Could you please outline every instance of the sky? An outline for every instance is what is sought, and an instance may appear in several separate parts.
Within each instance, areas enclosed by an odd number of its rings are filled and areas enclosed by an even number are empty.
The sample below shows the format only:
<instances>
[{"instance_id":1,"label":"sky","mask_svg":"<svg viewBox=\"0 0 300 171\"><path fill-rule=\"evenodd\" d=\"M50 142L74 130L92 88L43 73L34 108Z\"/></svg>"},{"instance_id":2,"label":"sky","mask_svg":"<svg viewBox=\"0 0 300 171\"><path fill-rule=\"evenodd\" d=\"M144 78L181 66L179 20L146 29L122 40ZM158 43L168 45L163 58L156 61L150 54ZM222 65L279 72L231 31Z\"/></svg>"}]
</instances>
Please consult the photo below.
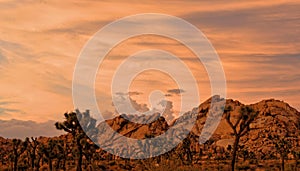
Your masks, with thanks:
<instances>
[{"instance_id":1,"label":"sky","mask_svg":"<svg viewBox=\"0 0 300 171\"><path fill-rule=\"evenodd\" d=\"M16 119L21 120L31 120L37 122L46 122L50 120L62 120L64 112L71 111L75 108L72 99L72 80L76 62L81 51L90 38L99 30L107 24L124 17L141 13L160 13L175 16L183 19L194 25L204 33L214 47L221 60L226 78L227 88L227 98L236 99L244 103L254 103L264 99L273 98L283 100L299 110L300 85L300 1L275 1L271 0L261 1L256 0L252 1L200 1L187 0L183 1L171 0L157 2L149 0L139 1L106 0L100 1L72 1L44 0L32 1L0 0L0 120ZM128 57L139 51L156 48L170 52L179 57L191 71L196 80L201 102L205 100L211 96L209 78L204 67L192 52L177 41L162 37L150 35L131 38L119 44L112 49L98 69L95 85L95 93L99 107L106 117L111 117L115 115L114 107L111 103L111 83L114 73L119 65ZM164 103L157 102L156 105L166 107L165 114L180 112L180 101L184 93L190 93L184 89L180 91L176 81L165 73L154 70L148 70L138 74L130 84L129 92L120 92L116 95L121 97L129 95L133 106L140 111L146 111L150 109L149 97L153 94L165 98ZM175 118L178 114L173 114Z\"/></svg>"}]
</instances>

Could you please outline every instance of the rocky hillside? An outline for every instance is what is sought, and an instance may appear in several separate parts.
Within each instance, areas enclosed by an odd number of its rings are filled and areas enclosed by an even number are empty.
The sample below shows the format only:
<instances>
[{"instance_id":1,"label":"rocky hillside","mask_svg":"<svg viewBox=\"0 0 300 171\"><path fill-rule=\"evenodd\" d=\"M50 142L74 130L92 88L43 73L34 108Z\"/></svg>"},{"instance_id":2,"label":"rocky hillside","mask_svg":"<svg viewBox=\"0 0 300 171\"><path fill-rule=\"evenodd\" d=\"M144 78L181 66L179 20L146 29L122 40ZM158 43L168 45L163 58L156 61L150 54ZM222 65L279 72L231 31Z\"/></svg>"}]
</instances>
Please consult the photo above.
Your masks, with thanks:
<instances>
[{"instance_id":1,"label":"rocky hillside","mask_svg":"<svg viewBox=\"0 0 300 171\"><path fill-rule=\"evenodd\" d=\"M201 132L206 121L212 98L206 101L191 111L184 114L178 118L170 125L168 125L164 118L157 114L150 116L144 116L122 115L113 119L106 121L112 128L114 130L127 137L135 139L143 139L149 137L155 137L164 133L167 133L166 137L171 141L172 137L179 137L178 132L188 128L192 126L192 129L183 143L180 143L177 147L178 150L189 146L189 150L193 153L203 152L207 154L214 152L218 150L224 151L232 144L234 139L232 130L227 123L224 114L217 129L206 144L202 145L198 143ZM272 99L264 100L254 104L246 105L238 101L230 99L227 99L225 108L231 107L230 115L232 119L237 119L241 108L245 106L249 106L259 113L255 119L251 124L249 133L244 136L241 140L241 149L254 153L259 158L269 158L276 154L272 137L275 135L286 138L291 140L295 148L299 148L300 126L300 113L286 103L282 101ZM118 142L124 141L124 139L114 139L115 134L111 132L110 137L102 137L99 141L100 144L107 143L107 146L114 147L120 149L124 148L124 146L118 146ZM137 147L131 147L131 151L120 151L118 155L134 155L134 153L140 153L136 150L140 147L136 146ZM141 124L130 122L134 118L137 122L138 120L149 121L150 124ZM103 129L104 122L98 125L100 132L100 137L106 130ZM102 138L113 140L108 143L102 141ZM219 101L223 101L217 96L213 96L214 100ZM196 119L195 124L191 125L190 120L194 119ZM161 142L158 148L163 146L165 142ZM157 149L157 151L164 149ZM155 153L151 154L155 156Z\"/></svg>"}]
</instances>

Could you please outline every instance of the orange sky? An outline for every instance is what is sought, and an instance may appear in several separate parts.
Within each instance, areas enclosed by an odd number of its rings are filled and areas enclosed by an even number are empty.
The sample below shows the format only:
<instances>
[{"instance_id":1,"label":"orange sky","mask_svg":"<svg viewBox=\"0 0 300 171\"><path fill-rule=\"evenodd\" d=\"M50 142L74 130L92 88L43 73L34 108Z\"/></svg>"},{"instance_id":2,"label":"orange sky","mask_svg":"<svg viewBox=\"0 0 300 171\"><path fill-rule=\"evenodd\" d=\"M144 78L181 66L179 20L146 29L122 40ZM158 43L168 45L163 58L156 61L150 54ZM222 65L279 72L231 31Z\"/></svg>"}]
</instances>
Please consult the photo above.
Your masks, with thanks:
<instances>
[{"instance_id":1,"label":"orange sky","mask_svg":"<svg viewBox=\"0 0 300 171\"><path fill-rule=\"evenodd\" d=\"M189 0L185 1L123 1L49 1L45 0L35 1L0 0L0 8L0 119L15 119L42 121L50 120L61 120L63 112L73 110L72 97L72 79L74 67L80 51L91 36L106 24L126 16L141 13L162 13L176 16L185 19L199 28L209 39L218 53L223 65L227 81L227 97L237 99L245 103L251 103L268 98L274 98L286 101L294 107L300 109L299 99L300 95L300 69L300 1L232 1L224 3L223 1L203 2ZM124 58L139 50L155 47L169 51L181 57L191 69L197 80L202 102L211 95L207 75L201 63L186 59L194 56L177 42L151 36L131 39L119 45L108 55L106 60L101 67L97 76L96 89L99 104L108 111L113 110L108 99L107 91L109 88L106 83L110 80L113 69ZM146 103L150 92L154 89L159 89L165 93L169 90L178 88L167 76L160 73L150 72L138 75L130 90L143 93L131 97L138 103ZM174 102L174 110L177 110L179 96L174 95L167 98ZM118 61L113 59L122 56Z\"/></svg>"}]
</instances>

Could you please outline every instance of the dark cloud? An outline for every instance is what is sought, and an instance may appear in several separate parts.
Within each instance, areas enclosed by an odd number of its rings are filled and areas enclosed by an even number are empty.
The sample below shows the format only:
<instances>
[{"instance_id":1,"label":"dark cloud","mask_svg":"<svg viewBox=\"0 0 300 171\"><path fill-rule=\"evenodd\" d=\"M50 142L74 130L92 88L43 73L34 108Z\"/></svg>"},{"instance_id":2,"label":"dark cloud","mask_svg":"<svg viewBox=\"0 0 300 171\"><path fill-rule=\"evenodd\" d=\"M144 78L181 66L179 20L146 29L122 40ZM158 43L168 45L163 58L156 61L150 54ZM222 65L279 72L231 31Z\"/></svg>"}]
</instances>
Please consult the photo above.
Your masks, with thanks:
<instances>
[{"instance_id":1,"label":"dark cloud","mask_svg":"<svg viewBox=\"0 0 300 171\"><path fill-rule=\"evenodd\" d=\"M256 64L259 63L275 64L279 64L290 65L291 63L296 64L300 64L300 53L280 53L274 54L254 53L243 54L235 53L236 54L229 53L231 54L225 53L221 53L219 54L223 57L221 58L227 62L242 62L249 63L251 62Z\"/></svg>"},{"instance_id":2,"label":"dark cloud","mask_svg":"<svg viewBox=\"0 0 300 171\"><path fill-rule=\"evenodd\" d=\"M140 95L144 93L136 91L132 91L130 92L125 93L123 92L117 92L116 95L121 96L129 95L130 96L136 95Z\"/></svg>"},{"instance_id":3,"label":"dark cloud","mask_svg":"<svg viewBox=\"0 0 300 171\"><path fill-rule=\"evenodd\" d=\"M245 87L249 88L266 87L273 88L277 87L280 88L287 87L291 87L299 85L300 73L296 72L300 66L300 54L271 54L273 55L265 54L248 54L243 57L228 55L232 57L225 58L226 62L241 66L248 66L240 69L238 72L244 76L241 78L229 78L226 82L230 85L235 84L239 86L240 88ZM236 72L229 69L228 68L227 72Z\"/></svg>"},{"instance_id":4,"label":"dark cloud","mask_svg":"<svg viewBox=\"0 0 300 171\"><path fill-rule=\"evenodd\" d=\"M257 90L256 90L244 92L240 92L238 93L244 96L250 97L255 96L260 96L262 95L266 97L273 97L288 96L299 95L300 93L300 88L288 89L290 88L284 88L280 90L261 91ZM267 96L265 95L268 94Z\"/></svg>"},{"instance_id":5,"label":"dark cloud","mask_svg":"<svg viewBox=\"0 0 300 171\"><path fill-rule=\"evenodd\" d=\"M239 33L243 34L246 32L252 31L257 34L258 39L255 41L266 43L280 43L295 42L299 42L300 38L299 34L300 34L299 26L300 22L300 4L283 4L281 5L276 5L260 7L247 8L245 9L223 10L207 12L198 11L187 14L181 17L203 29L209 28L215 31L224 33L226 32L235 33ZM229 34L227 43L231 41Z\"/></svg>"},{"instance_id":6,"label":"dark cloud","mask_svg":"<svg viewBox=\"0 0 300 171\"><path fill-rule=\"evenodd\" d=\"M181 94L185 92L183 89L171 89L167 91L169 94L173 94L177 95Z\"/></svg>"},{"instance_id":7,"label":"dark cloud","mask_svg":"<svg viewBox=\"0 0 300 171\"><path fill-rule=\"evenodd\" d=\"M281 4L283 5L278 5L259 7L247 8L243 9L225 10L214 11L204 12L199 11L190 13L180 17L182 17L187 20L194 23L201 24L209 26L214 26L220 29L225 28L233 28L238 29L242 27L247 27L249 26L253 28L265 26L270 23L277 24L282 23L293 22L297 21L300 17L300 11L299 13L300 4ZM281 28L285 26L279 25ZM262 21L266 22L268 23L263 23Z\"/></svg>"},{"instance_id":8,"label":"dark cloud","mask_svg":"<svg viewBox=\"0 0 300 171\"><path fill-rule=\"evenodd\" d=\"M126 93L120 92L116 92L118 93L114 93L118 96L123 96L128 94Z\"/></svg>"},{"instance_id":9,"label":"dark cloud","mask_svg":"<svg viewBox=\"0 0 300 171\"><path fill-rule=\"evenodd\" d=\"M135 91L130 92L128 94L130 95L128 96L139 95L143 94L143 93Z\"/></svg>"},{"instance_id":10,"label":"dark cloud","mask_svg":"<svg viewBox=\"0 0 300 171\"><path fill-rule=\"evenodd\" d=\"M0 120L0 136L7 138L18 138L25 139L25 137L34 137L45 136L50 137L57 136L63 134L63 132L56 129L54 125L55 121L48 121L43 123L39 123L32 121L24 121L12 119L13 120Z\"/></svg>"}]
</instances>

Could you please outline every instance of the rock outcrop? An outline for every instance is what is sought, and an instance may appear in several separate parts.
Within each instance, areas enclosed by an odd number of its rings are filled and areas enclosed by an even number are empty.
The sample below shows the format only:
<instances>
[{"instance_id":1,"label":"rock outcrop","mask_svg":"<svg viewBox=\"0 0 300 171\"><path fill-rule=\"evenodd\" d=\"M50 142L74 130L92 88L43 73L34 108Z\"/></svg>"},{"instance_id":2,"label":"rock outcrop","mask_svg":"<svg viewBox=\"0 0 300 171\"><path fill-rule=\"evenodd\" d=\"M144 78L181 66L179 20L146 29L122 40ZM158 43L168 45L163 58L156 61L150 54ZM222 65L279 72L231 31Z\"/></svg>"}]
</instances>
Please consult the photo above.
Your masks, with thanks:
<instances>
[{"instance_id":1,"label":"rock outcrop","mask_svg":"<svg viewBox=\"0 0 300 171\"><path fill-rule=\"evenodd\" d=\"M179 137L180 136L187 136L183 142L179 143L175 150L187 150L183 148L189 148L190 153L198 154L199 153L216 153L216 148L220 151L226 151L233 142L233 132L226 121L224 114L217 128L208 141L204 144L199 144L199 137L207 119L209 110L215 107L210 105L212 100L220 101L224 100L217 96L214 96L192 110L184 114L175 120L172 124L168 125L164 118L158 114L147 116L122 115L106 122L113 130L128 138L139 139L152 138L164 134L170 139ZM235 120L239 115L240 109L244 106L248 106L259 112L258 116L255 119L250 126L250 130L241 140L241 149L251 152L260 158L270 158L274 154L276 154L272 137L275 135L291 140L295 148L299 148L300 126L300 113L286 103L282 101L271 99L262 101L254 104L246 105L238 101L230 99L227 99L225 108L231 107L230 115ZM125 148L117 145L118 141L114 139L115 134L108 134L112 137L105 137L105 139L110 139L109 145L113 148ZM104 123L100 123L98 127L101 135L106 131L103 128ZM148 124L140 124L132 122L132 120L144 122L149 120ZM185 135L179 134L189 130L189 128L192 128L190 132ZM156 149L158 150L164 150L162 145L162 149ZM195 123L191 125L194 121Z\"/></svg>"}]
</instances>

